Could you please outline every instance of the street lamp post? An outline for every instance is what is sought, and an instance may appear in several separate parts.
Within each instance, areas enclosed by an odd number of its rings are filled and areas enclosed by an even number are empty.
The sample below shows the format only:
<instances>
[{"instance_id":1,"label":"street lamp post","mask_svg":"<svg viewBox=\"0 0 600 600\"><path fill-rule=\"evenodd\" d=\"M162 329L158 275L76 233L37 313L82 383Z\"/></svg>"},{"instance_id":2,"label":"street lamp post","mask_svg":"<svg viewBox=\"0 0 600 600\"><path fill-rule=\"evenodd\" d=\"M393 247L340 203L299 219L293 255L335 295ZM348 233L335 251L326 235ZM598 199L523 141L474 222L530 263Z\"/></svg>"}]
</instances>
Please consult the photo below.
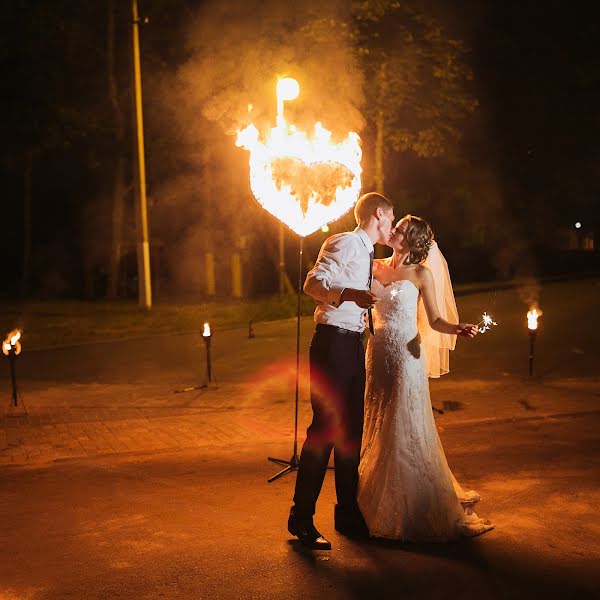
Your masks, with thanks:
<instances>
[{"instance_id":1,"label":"street lamp post","mask_svg":"<svg viewBox=\"0 0 600 600\"><path fill-rule=\"evenodd\" d=\"M147 207L143 122L139 34L139 19L138 0L132 0L132 29L135 99L137 142L139 189L139 237L137 246L138 268L138 296L140 305L147 309L152 307L149 241Z\"/></svg>"}]
</instances>

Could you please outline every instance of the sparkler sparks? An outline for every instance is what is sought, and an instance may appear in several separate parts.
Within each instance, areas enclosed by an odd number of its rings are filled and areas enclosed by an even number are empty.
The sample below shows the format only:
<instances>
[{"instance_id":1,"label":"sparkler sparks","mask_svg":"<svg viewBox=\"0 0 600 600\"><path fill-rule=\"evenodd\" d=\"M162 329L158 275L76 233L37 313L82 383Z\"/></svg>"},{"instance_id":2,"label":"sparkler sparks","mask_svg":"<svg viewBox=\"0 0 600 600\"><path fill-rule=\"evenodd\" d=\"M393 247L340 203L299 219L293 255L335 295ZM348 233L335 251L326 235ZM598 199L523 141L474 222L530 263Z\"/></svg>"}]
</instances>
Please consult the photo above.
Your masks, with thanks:
<instances>
[{"instance_id":1,"label":"sparkler sparks","mask_svg":"<svg viewBox=\"0 0 600 600\"><path fill-rule=\"evenodd\" d=\"M487 312L483 312L482 319L477 325L478 333L482 334L493 326L497 326L497 324L490 315L487 314Z\"/></svg>"}]
</instances>

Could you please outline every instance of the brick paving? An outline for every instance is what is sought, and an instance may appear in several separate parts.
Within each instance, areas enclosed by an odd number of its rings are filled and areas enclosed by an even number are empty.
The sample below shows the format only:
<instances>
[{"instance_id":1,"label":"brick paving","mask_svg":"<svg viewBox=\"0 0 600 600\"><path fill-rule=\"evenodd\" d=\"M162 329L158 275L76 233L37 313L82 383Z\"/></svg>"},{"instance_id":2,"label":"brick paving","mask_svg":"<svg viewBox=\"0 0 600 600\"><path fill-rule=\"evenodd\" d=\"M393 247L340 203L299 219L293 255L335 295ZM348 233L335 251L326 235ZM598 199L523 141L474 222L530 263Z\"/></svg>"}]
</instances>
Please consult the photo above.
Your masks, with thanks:
<instances>
[{"instance_id":1,"label":"brick paving","mask_svg":"<svg viewBox=\"0 0 600 600\"><path fill-rule=\"evenodd\" d=\"M138 406L118 406L119 394L131 398L137 391L126 386L105 386L103 395L96 384L90 386L78 385L74 394L72 386L54 387L36 396L31 395L24 405L27 414L6 412L0 419L0 464L30 464L72 458L134 452L148 452L193 448L228 446L249 441L284 440L293 435L293 392L281 392L270 407L255 405L261 398L257 396L252 404L239 407L239 398L250 396L245 386L227 386L174 395L171 389L156 390L156 385L146 407L141 400ZM76 396L81 405L48 406L50 400L61 396L68 404ZM305 428L309 417L308 404L304 402L300 417L301 428ZM162 399L163 406L155 405Z\"/></svg>"},{"instance_id":2,"label":"brick paving","mask_svg":"<svg viewBox=\"0 0 600 600\"><path fill-rule=\"evenodd\" d=\"M271 385L258 392L249 385L227 385L175 395L170 388L154 386L148 392L147 406L141 401L139 386L113 385L93 385L55 386L30 398L31 407L25 403L26 413L13 415L8 410L0 419L0 465L23 465L67 459L125 453L143 453L192 448L222 448L244 443L267 442L277 443L293 439L293 389ZM433 405L445 409L444 414L435 414L439 428L459 426L482 426L492 421L546 418L553 415L600 412L600 385L596 379L555 381L543 383L519 380L501 381L447 381L432 382ZM310 418L308 391L303 385L299 415L299 438L301 442ZM135 405L119 405L119 397L135 398ZM62 398L64 405L51 405L56 398Z\"/></svg>"}]
</instances>

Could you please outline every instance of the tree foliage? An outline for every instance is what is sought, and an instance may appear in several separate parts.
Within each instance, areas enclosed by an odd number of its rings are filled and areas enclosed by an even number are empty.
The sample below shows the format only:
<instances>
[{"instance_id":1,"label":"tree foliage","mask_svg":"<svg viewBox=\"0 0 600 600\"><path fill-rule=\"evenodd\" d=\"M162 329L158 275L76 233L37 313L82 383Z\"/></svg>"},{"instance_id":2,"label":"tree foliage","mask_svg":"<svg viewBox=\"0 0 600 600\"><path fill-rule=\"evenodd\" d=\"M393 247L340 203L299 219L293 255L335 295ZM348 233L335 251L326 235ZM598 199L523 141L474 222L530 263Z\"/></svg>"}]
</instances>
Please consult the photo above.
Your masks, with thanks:
<instances>
[{"instance_id":1,"label":"tree foliage","mask_svg":"<svg viewBox=\"0 0 600 600\"><path fill-rule=\"evenodd\" d=\"M364 101L361 107L371 141L375 184L378 191L383 192L385 159L390 153L412 151L418 156L427 158L445 156L461 134L461 121L476 108L477 102L468 88L472 72L466 60L467 51L462 41L451 37L420 0L397 1L393 0L358 0L350 3L350 9L342 19L318 18L305 25L305 33L314 39L333 37L344 40L352 47L362 73Z\"/></svg>"}]
</instances>

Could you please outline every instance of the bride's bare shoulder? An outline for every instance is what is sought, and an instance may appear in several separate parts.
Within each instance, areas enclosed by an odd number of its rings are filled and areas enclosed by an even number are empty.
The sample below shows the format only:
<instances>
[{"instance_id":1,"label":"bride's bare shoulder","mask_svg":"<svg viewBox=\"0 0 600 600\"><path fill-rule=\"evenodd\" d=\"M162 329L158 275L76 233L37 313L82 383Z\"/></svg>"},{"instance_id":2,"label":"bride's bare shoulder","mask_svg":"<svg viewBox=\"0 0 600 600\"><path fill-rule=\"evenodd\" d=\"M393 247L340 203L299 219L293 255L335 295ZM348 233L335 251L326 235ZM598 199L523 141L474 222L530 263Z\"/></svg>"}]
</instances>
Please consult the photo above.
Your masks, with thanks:
<instances>
[{"instance_id":1,"label":"bride's bare shoulder","mask_svg":"<svg viewBox=\"0 0 600 600\"><path fill-rule=\"evenodd\" d=\"M429 283L433 279L431 271L428 267L423 264L416 266L415 271L414 271L418 281L421 285Z\"/></svg>"}]
</instances>

